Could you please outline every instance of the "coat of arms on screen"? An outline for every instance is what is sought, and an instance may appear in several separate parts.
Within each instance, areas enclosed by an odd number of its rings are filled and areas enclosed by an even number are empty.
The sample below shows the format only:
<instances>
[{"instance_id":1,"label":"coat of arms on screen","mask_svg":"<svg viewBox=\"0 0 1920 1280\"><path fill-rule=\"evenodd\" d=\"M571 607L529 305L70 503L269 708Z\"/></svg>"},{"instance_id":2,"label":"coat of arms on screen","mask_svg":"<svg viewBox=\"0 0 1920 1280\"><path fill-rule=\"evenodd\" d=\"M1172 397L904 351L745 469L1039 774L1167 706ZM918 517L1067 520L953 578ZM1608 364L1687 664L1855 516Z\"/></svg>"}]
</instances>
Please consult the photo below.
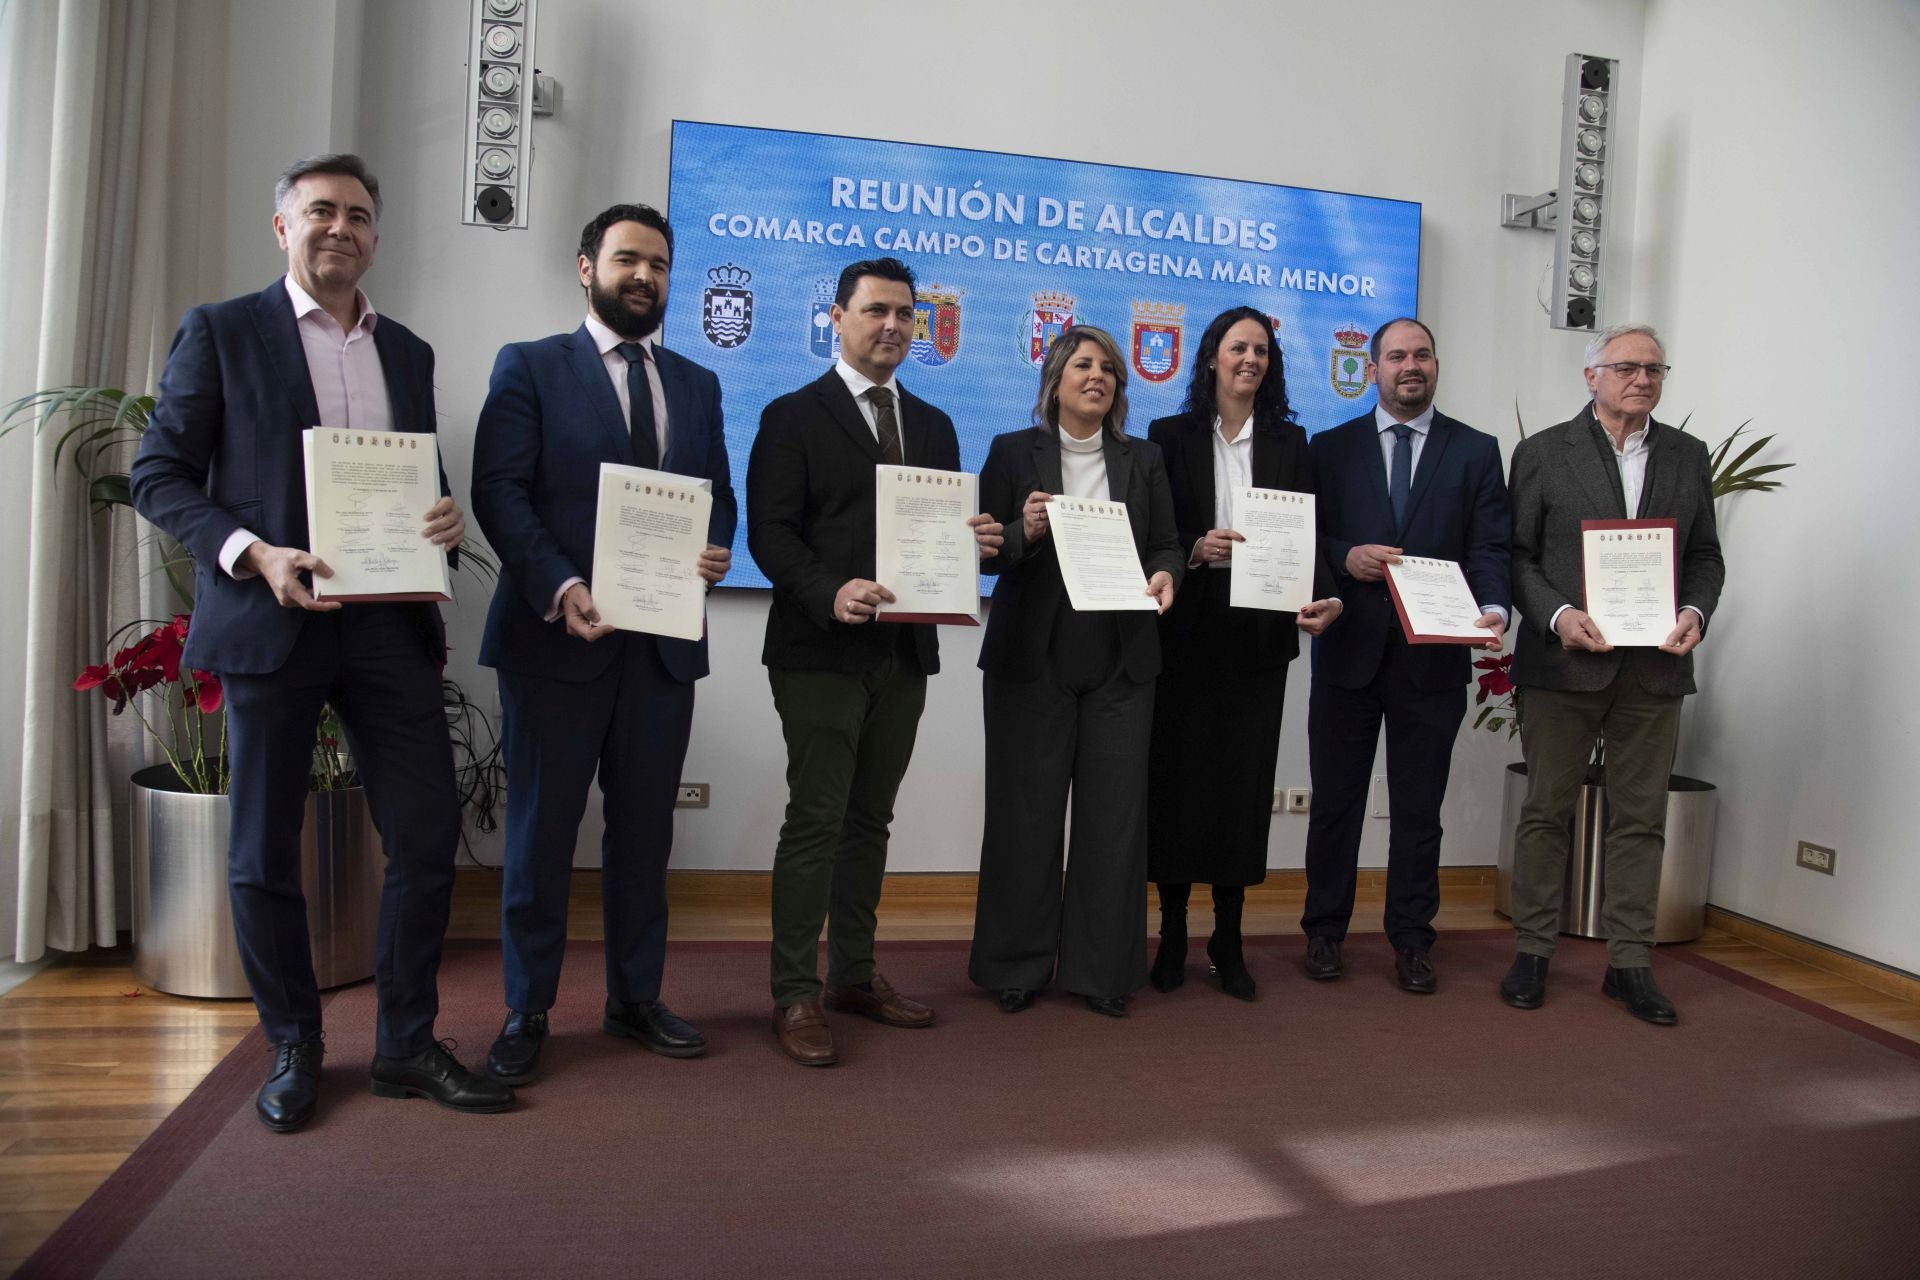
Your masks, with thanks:
<instances>
[{"instance_id":1,"label":"coat of arms on screen","mask_svg":"<svg viewBox=\"0 0 1920 1280\"><path fill-rule=\"evenodd\" d=\"M753 320L753 292L747 287L752 278L751 271L729 263L708 269L709 286L703 291L701 326L704 335L711 344L724 349L738 348L749 339Z\"/></svg>"},{"instance_id":2,"label":"coat of arms on screen","mask_svg":"<svg viewBox=\"0 0 1920 1280\"><path fill-rule=\"evenodd\" d=\"M1135 300L1133 304L1133 316L1131 332L1131 361L1134 371L1144 380L1151 383L1166 382L1177 374L1180 366L1184 304L1146 302Z\"/></svg>"},{"instance_id":3,"label":"coat of arms on screen","mask_svg":"<svg viewBox=\"0 0 1920 1280\"><path fill-rule=\"evenodd\" d=\"M1367 384L1365 371L1371 334L1351 324L1334 332L1333 336L1338 345L1332 350L1330 376L1332 388L1343 398L1357 399L1365 392Z\"/></svg>"},{"instance_id":4,"label":"coat of arms on screen","mask_svg":"<svg viewBox=\"0 0 1920 1280\"><path fill-rule=\"evenodd\" d=\"M938 367L953 359L960 346L961 292L934 284L918 291L915 307L915 325L909 353L915 360L927 366Z\"/></svg>"},{"instance_id":5,"label":"coat of arms on screen","mask_svg":"<svg viewBox=\"0 0 1920 1280\"><path fill-rule=\"evenodd\" d=\"M812 355L830 361L837 360L840 355L839 333L834 329L831 316L837 289L837 278L829 276L815 278L808 323L808 349Z\"/></svg>"},{"instance_id":6,"label":"coat of arms on screen","mask_svg":"<svg viewBox=\"0 0 1920 1280\"><path fill-rule=\"evenodd\" d=\"M1059 291L1042 291L1032 294L1033 308L1029 315L1029 331L1027 335L1027 359L1036 368L1042 364L1048 348L1064 329L1074 324L1076 300L1073 295Z\"/></svg>"}]
</instances>

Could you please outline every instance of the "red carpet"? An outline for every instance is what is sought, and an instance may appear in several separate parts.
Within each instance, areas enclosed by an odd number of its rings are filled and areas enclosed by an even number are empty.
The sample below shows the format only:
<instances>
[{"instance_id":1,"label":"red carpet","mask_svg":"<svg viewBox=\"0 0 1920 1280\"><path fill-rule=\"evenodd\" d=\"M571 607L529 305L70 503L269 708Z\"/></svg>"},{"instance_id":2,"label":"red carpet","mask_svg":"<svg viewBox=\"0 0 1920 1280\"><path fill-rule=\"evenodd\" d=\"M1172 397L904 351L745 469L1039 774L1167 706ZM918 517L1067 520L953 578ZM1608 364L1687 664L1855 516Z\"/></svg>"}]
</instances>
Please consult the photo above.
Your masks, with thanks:
<instances>
[{"instance_id":1,"label":"red carpet","mask_svg":"<svg viewBox=\"0 0 1920 1280\"><path fill-rule=\"evenodd\" d=\"M940 1025L917 1033L839 1017L840 1067L806 1071L776 1055L767 1028L763 945L676 944L666 999L714 1042L708 1058L669 1062L598 1032L602 970L597 946L572 948L543 1077L509 1116L471 1117L368 1095L372 987L340 992L327 1010L329 1051L321 1119L297 1136L267 1134L250 1111L267 1056L252 1036L23 1268L26 1276L891 1276L1752 1277L1920 1276L1920 1047L1680 954L1661 953L1660 979L1684 1016L1673 1031L1639 1025L1598 994L1604 952L1594 944L1563 944L1545 1010L1513 1012L1493 994L1512 945L1506 935L1442 935L1439 995L1420 999L1394 990L1385 941L1357 938L1343 982L1311 985L1296 970L1301 940L1258 940L1249 949L1263 997L1245 1006L1193 978L1171 997L1143 991L1128 1020L1106 1020L1061 997L1009 1018L964 983L965 943L891 944L881 954L889 977L939 1008ZM467 943L448 953L441 1025L470 1064L481 1058L499 1020L497 950Z\"/></svg>"}]
</instances>

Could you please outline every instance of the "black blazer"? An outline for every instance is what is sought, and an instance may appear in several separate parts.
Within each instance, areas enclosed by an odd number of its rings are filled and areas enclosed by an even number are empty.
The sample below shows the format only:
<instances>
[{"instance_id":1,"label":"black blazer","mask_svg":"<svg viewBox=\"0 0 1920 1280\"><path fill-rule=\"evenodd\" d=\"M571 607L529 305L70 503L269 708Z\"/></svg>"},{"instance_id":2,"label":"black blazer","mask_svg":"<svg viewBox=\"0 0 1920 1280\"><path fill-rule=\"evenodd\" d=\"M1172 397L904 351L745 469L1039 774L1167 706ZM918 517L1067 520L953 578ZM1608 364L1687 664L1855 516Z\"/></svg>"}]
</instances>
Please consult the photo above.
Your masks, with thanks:
<instances>
[{"instance_id":1,"label":"black blazer","mask_svg":"<svg viewBox=\"0 0 1920 1280\"><path fill-rule=\"evenodd\" d=\"M1595 691L1609 687L1622 670L1631 670L1644 691L1675 697L1694 692L1692 654L1678 656L1647 647L1617 648L1607 654L1566 650L1548 628L1554 612L1564 603L1584 608L1583 558L1580 525L1584 519L1625 519L1624 492L1610 445L1589 404L1576 418L1528 437L1513 452L1510 487L1514 518L1512 575L1514 591L1525 624L1519 628L1512 673L1516 684L1566 691ZM1717 605L1725 574L1712 497L1710 460L1705 443L1670 426L1650 420L1647 467L1636 518L1675 518L1679 606L1694 606L1709 621Z\"/></svg>"},{"instance_id":2,"label":"black blazer","mask_svg":"<svg viewBox=\"0 0 1920 1280\"><path fill-rule=\"evenodd\" d=\"M982 508L1005 527L1001 553L982 562L983 571L998 575L978 665L982 670L1018 682L1043 675L1056 611L1068 602L1051 536L1030 545L1025 540L1022 513L1027 496L1038 489L1054 496L1064 493L1059 440L1052 431L1035 427L996 436L980 475ZM1102 433L1110 499L1126 503L1137 551L1148 579L1161 570L1171 574L1177 591L1184 574L1186 557L1180 550L1167 478L1159 447L1151 442ZM1115 613L1120 630L1121 661L1129 679L1142 683L1158 676L1162 657L1153 615L1144 611Z\"/></svg>"},{"instance_id":3,"label":"black blazer","mask_svg":"<svg viewBox=\"0 0 1920 1280\"><path fill-rule=\"evenodd\" d=\"M900 627L911 627L914 653L924 674L939 671L937 630L933 625L873 622L846 625L833 617L833 599L842 585L853 578L873 579L875 569L876 469L882 460L880 446L836 368L819 379L766 405L751 453L747 477L748 547L774 588L761 660L771 668L859 673L877 669L896 645ZM949 416L901 387L899 410L904 461L909 466L959 470L958 440Z\"/></svg>"},{"instance_id":4,"label":"black blazer","mask_svg":"<svg viewBox=\"0 0 1920 1280\"><path fill-rule=\"evenodd\" d=\"M1346 556L1355 545L1373 543L1401 547L1407 555L1458 561L1478 604L1513 608L1509 577L1511 516L1497 440L1435 411L1411 486L1404 525L1395 525L1374 411L1313 437L1312 448L1320 490L1317 503L1320 541L1334 570L1344 610L1314 646L1315 675L1343 688L1364 689L1374 678L1398 618L1386 583L1356 580L1345 572ZM1409 681L1418 689L1437 690L1465 683L1472 676L1471 659L1484 654L1465 645L1410 645L1405 658Z\"/></svg>"},{"instance_id":5,"label":"black blazer","mask_svg":"<svg viewBox=\"0 0 1920 1280\"><path fill-rule=\"evenodd\" d=\"M1182 563L1186 564L1199 540L1214 526L1215 502L1212 444L1213 420L1191 412L1154 420L1149 427L1149 438L1162 448L1173 501ZM1251 469L1253 486L1316 493L1314 463L1304 431L1294 423L1256 421L1253 431ZM1243 658L1263 667L1282 666L1296 658L1300 642L1294 614L1260 610L1256 621L1257 649ZM1168 651L1185 655L1193 645L1205 645L1204 626L1194 609L1177 603L1159 620ZM1314 597L1321 600L1336 594L1323 546L1316 545ZM1195 573L1227 574L1233 571L1200 568Z\"/></svg>"},{"instance_id":6,"label":"black blazer","mask_svg":"<svg viewBox=\"0 0 1920 1280\"><path fill-rule=\"evenodd\" d=\"M284 665L308 615L305 610L281 607L263 578L234 579L218 566L218 553L230 535L243 526L271 545L309 549L302 430L323 425L284 276L259 293L195 307L181 321L160 382L157 403L128 475L137 512L181 543L194 557L195 597L184 662L220 674L268 674ZM435 432L432 348L396 321L382 313L372 331L389 398L392 431ZM437 661L445 657L444 629L438 606L430 602L346 606L403 609L416 621Z\"/></svg>"}]
</instances>

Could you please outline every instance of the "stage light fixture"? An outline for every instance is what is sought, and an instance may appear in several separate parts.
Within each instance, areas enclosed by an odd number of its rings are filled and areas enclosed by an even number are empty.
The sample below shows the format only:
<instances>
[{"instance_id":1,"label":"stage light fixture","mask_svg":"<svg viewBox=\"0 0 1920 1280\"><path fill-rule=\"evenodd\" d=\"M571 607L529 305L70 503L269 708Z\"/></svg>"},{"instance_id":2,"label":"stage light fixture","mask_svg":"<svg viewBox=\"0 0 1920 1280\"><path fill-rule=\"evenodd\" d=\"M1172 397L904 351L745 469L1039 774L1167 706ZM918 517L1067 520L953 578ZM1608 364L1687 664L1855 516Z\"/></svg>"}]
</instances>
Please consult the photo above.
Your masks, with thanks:
<instances>
[{"instance_id":1,"label":"stage light fixture","mask_svg":"<svg viewBox=\"0 0 1920 1280\"><path fill-rule=\"evenodd\" d=\"M1565 58L1559 176L1555 189L1538 196L1504 195L1501 225L1550 232L1556 237L1552 277L1557 292L1547 304L1553 328L1591 329L1597 326L1605 299L1608 169L1613 159L1611 148L1611 92L1620 66L1615 59L1576 53Z\"/></svg>"},{"instance_id":2,"label":"stage light fixture","mask_svg":"<svg viewBox=\"0 0 1920 1280\"><path fill-rule=\"evenodd\" d=\"M469 28L467 131L464 150L463 224L524 229L528 224L528 186L532 153L531 127L534 114L551 114L536 107L538 73L532 64L537 0L473 0Z\"/></svg>"}]
</instances>

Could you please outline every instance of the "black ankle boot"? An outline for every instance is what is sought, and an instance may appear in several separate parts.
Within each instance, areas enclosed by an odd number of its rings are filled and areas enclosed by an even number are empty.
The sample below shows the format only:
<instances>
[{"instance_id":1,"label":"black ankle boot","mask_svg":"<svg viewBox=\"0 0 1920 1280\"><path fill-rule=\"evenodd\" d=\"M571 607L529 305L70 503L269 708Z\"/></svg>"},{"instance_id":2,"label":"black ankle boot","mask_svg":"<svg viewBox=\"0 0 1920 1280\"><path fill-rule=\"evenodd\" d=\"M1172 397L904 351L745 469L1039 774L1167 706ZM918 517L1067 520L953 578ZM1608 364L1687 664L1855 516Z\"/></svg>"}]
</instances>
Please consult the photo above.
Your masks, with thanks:
<instances>
[{"instance_id":1,"label":"black ankle boot","mask_svg":"<svg viewBox=\"0 0 1920 1280\"><path fill-rule=\"evenodd\" d=\"M1186 916L1188 886L1161 885L1159 889L1161 920L1159 933L1160 943L1150 971L1149 980L1154 989L1163 993L1174 991L1184 982L1188 943Z\"/></svg>"},{"instance_id":2,"label":"black ankle boot","mask_svg":"<svg viewBox=\"0 0 1920 1280\"><path fill-rule=\"evenodd\" d=\"M1216 886L1214 892L1215 929L1207 944L1207 952L1222 990L1240 1000L1251 1001L1256 998L1256 984L1244 961L1241 927L1244 889L1237 887L1223 888Z\"/></svg>"}]
</instances>

